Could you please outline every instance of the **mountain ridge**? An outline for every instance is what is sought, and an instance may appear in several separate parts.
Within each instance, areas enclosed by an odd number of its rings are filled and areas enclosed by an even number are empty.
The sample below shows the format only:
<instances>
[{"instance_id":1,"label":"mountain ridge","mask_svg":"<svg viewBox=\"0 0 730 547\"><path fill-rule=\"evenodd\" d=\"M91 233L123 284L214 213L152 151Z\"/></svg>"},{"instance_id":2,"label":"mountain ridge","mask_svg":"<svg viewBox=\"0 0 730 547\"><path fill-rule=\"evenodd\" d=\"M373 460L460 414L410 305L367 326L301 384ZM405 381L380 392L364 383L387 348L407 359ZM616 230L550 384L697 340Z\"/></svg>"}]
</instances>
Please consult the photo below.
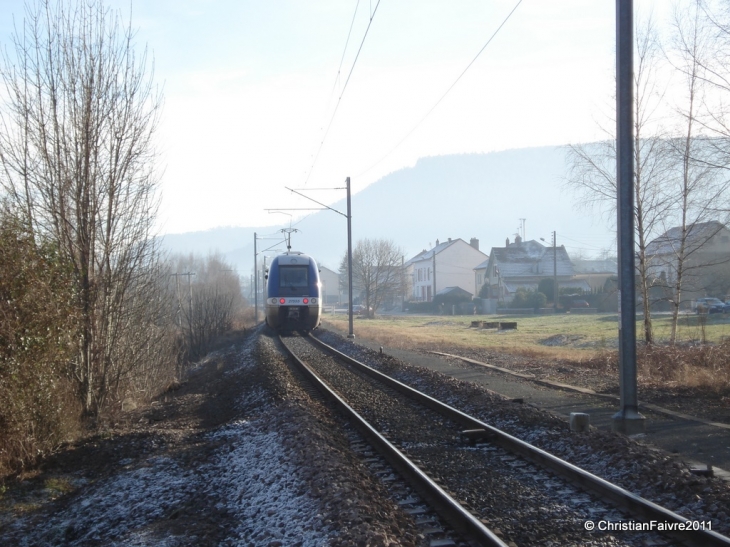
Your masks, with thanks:
<instances>
[{"instance_id":1,"label":"mountain ridge","mask_svg":"<svg viewBox=\"0 0 730 547\"><path fill-rule=\"evenodd\" d=\"M387 238L403 249L406 260L440 240L460 238L468 242L472 237L480 240L480 250L488 254L492 246L501 246L521 231L526 239L543 239L550 243L553 231L557 232L558 244L574 249L587 249L586 254L597 254L604 248L615 244L615 236L604 226L595 226L595 215L580 214L573 209L571 196L563 191L566 168L566 148L561 145L476 154L459 154L419 158L415 165L390 173L352 196L352 244L363 238ZM162 237L163 246L172 252L205 253L218 250L243 275L249 275L253 266L253 235L277 234L285 225L270 227L221 227L183 234L168 234ZM292 248L311 255L328 268L336 270L347 246L346 219L329 211L320 211L299 220L293 225L299 232L292 234ZM258 241L257 252L270 247L275 240ZM330 206L342 212L347 208L345 198ZM286 250L281 244L277 249Z\"/></svg>"}]
</instances>

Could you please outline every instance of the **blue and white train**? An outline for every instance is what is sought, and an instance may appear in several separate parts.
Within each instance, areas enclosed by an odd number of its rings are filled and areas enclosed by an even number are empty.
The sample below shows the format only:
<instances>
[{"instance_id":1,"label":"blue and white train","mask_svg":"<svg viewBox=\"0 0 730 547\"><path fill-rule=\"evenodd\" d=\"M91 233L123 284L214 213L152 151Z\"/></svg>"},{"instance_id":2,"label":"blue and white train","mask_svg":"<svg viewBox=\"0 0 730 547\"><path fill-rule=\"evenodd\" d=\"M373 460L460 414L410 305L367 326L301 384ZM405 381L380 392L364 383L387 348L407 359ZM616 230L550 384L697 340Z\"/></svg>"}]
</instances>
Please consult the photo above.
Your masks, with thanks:
<instances>
[{"instance_id":1,"label":"blue and white train","mask_svg":"<svg viewBox=\"0 0 730 547\"><path fill-rule=\"evenodd\" d=\"M269 326L281 332L298 330L308 332L319 326L322 310L322 302L321 287L318 266L313 258L300 252L290 251L282 255L276 256L269 267L267 279L266 322Z\"/></svg>"}]
</instances>

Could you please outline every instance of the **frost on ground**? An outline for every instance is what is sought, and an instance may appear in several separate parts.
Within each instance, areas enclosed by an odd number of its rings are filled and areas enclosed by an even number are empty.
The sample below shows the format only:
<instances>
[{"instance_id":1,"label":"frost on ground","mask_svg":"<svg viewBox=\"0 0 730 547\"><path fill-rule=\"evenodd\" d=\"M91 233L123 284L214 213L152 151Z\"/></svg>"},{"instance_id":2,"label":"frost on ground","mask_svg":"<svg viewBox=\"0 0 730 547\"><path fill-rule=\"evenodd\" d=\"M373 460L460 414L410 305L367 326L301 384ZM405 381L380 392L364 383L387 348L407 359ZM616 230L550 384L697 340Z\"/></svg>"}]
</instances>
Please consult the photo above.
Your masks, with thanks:
<instances>
[{"instance_id":1,"label":"frost on ground","mask_svg":"<svg viewBox=\"0 0 730 547\"><path fill-rule=\"evenodd\" d=\"M63 449L30 474L0 481L7 491L0 493L0 545L18 546L213 546L282 546L401 545L414 547L426 544L414 526L362 464L352 456L344 429L298 386L283 358L275 350L273 340L256 332L225 351L214 353L192 369L184 382L146 408L131 411L105 433ZM49 484L68 485L61 493Z\"/></svg>"},{"instance_id":2,"label":"frost on ground","mask_svg":"<svg viewBox=\"0 0 730 547\"><path fill-rule=\"evenodd\" d=\"M212 436L231 444L229 453L220 453L213 464L204 466L203 471L210 482L207 490L222 498L220 504L222 509L232 514L239 525L231 531L224 544L236 545L242 540L265 544L280 540L288 544L298 540L301 545L317 545L321 538L322 524L317 502L311 499L307 492L307 485L295 475L297 470L285 448L279 441L279 434L275 432L265 432L258 429L255 424L241 422L230 425Z\"/></svg>"},{"instance_id":3,"label":"frost on ground","mask_svg":"<svg viewBox=\"0 0 730 547\"><path fill-rule=\"evenodd\" d=\"M171 546L186 545L322 545L322 524L317 501L312 499L304 482L297 477L292 450L282 445L279 433L266 428L276 410L260 381L252 381L257 363L252 354L255 343L250 342L239 353L219 353L194 369L172 409L154 404L151 412L141 413L128 432L114 431L112 441L92 440L98 450L84 446L72 449L83 453L82 457L56 460L47 464L47 471L15 488L15 513L8 500L3 500L4 525L0 530L0 545L50 545ZM44 500L38 490L46 481L44 475L64 478L78 489L54 501ZM204 425L217 417L235 418L216 429L206 432ZM213 387L210 399L200 391L207 382ZM222 365L227 369L221 374L216 374ZM82 467L89 463L93 470Z\"/></svg>"},{"instance_id":4,"label":"frost on ground","mask_svg":"<svg viewBox=\"0 0 730 547\"><path fill-rule=\"evenodd\" d=\"M134 468L122 468L119 473L86 488L60 511L39 523L31 516L17 520L8 530L19 540L18 545L156 545L173 546L206 543L206 536L188 535L186 523L177 523L184 513L213 511L218 517L220 529L216 534L220 545L273 545L275 540L307 546L320 545L322 524L317 514L317 502L311 499L304 484L296 477L294 468L276 433L263 430L258 422L266 418L265 413L258 421L233 423L206 437L217 447L208 457L208 462L195 468L186 467L174 456L149 458Z\"/></svg>"}]
</instances>

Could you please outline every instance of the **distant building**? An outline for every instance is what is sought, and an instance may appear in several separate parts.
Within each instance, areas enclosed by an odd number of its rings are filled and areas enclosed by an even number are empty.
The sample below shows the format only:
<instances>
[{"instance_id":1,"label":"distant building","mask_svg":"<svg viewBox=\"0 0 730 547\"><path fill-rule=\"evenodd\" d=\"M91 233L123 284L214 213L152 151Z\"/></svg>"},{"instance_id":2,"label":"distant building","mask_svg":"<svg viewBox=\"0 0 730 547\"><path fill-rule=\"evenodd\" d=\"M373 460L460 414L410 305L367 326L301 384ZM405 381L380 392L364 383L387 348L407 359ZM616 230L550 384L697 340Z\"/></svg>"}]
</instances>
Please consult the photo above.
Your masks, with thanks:
<instances>
[{"instance_id":1,"label":"distant building","mask_svg":"<svg viewBox=\"0 0 730 547\"><path fill-rule=\"evenodd\" d=\"M577 260L572 260L573 267L575 272L574 279L579 280L586 281L594 292L599 292L604 289L608 280L617 277L618 273L618 267L616 259L579 259Z\"/></svg>"},{"instance_id":2,"label":"distant building","mask_svg":"<svg viewBox=\"0 0 730 547\"><path fill-rule=\"evenodd\" d=\"M320 276L320 280L322 284L322 294L323 304L330 305L338 303L342 301L340 291L339 273L335 272L329 268L319 265Z\"/></svg>"},{"instance_id":3,"label":"distant building","mask_svg":"<svg viewBox=\"0 0 730 547\"><path fill-rule=\"evenodd\" d=\"M523 241L518 235L513 244L507 240L504 247L493 247L490 252L489 259L475 267L476 279L484 279L483 283L489 286L488 297L508 303L512 301L518 289L537 290L540 281L546 278L553 279L557 276L558 287L563 288L568 287L590 292L590 286L585 280L575 279L573 266L564 246L556 247L546 247L535 240ZM551 301L553 295L547 295Z\"/></svg>"},{"instance_id":4,"label":"distant building","mask_svg":"<svg viewBox=\"0 0 730 547\"><path fill-rule=\"evenodd\" d=\"M441 243L437 240L435 246L429 250L424 250L405 263L407 273L412 279L412 287L411 300L429 302L433 301L434 295L447 287L458 287L474 296L478 290L474 273L475 266L487 259L487 255L479 250L479 240L473 237L468 244L460 238L454 239L449 238L446 242Z\"/></svg>"},{"instance_id":5,"label":"distant building","mask_svg":"<svg viewBox=\"0 0 730 547\"><path fill-rule=\"evenodd\" d=\"M730 230L718 220L688 225L684 242L684 255L682 288L685 305L692 299L707 296L715 296L724 299L730 292ZM678 258L682 241L682 227L674 227L647 244L646 253L648 266L647 272L655 285L672 287L677 281Z\"/></svg>"}]
</instances>

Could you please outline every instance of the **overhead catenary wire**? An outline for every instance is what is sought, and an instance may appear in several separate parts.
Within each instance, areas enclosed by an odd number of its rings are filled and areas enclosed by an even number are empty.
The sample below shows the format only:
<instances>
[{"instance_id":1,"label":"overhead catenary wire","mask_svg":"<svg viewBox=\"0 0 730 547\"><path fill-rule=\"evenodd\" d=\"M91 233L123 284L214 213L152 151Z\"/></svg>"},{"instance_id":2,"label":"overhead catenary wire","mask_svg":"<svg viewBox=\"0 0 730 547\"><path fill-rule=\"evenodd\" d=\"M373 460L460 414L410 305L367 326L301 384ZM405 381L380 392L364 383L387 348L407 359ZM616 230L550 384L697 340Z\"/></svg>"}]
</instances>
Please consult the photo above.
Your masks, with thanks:
<instances>
[{"instance_id":1,"label":"overhead catenary wire","mask_svg":"<svg viewBox=\"0 0 730 547\"><path fill-rule=\"evenodd\" d=\"M560 235L561 240L566 240L573 243L578 244L587 249L596 251L600 251L607 250L605 246L598 247L593 244L589 243L585 241L577 240L565 235L561 234ZM611 241L610 247L615 247L616 243L615 241ZM597 240L601 240L601 238L592 238Z\"/></svg>"},{"instance_id":2,"label":"overhead catenary wire","mask_svg":"<svg viewBox=\"0 0 730 547\"><path fill-rule=\"evenodd\" d=\"M517 9L523 0L518 0L516 4L478 52L465 68L435 103L395 146L376 162L369 167L364 171L357 175L359 177L367 173L382 162L403 144L430 115L439 105L452 90L461 79L472 66L497 35Z\"/></svg>"},{"instance_id":3,"label":"overhead catenary wire","mask_svg":"<svg viewBox=\"0 0 730 547\"><path fill-rule=\"evenodd\" d=\"M381 1L379 0L370 14L369 21L356 55L339 96L333 112L318 148L315 156L304 183L305 186L308 183L322 150L337 113L346 89L358 60L373 21L376 12ZM341 65L338 71L338 79L340 73ZM343 59L345 54L343 51ZM353 22L354 24L354 15ZM349 34L348 41L349 43Z\"/></svg>"},{"instance_id":4,"label":"overhead catenary wire","mask_svg":"<svg viewBox=\"0 0 730 547\"><path fill-rule=\"evenodd\" d=\"M333 94L335 90L340 77L342 67L351 36L355 21L359 5L359 0L358 0L356 4L355 10L348 33L348 34L341 58L334 84L332 89L331 94Z\"/></svg>"}]
</instances>

